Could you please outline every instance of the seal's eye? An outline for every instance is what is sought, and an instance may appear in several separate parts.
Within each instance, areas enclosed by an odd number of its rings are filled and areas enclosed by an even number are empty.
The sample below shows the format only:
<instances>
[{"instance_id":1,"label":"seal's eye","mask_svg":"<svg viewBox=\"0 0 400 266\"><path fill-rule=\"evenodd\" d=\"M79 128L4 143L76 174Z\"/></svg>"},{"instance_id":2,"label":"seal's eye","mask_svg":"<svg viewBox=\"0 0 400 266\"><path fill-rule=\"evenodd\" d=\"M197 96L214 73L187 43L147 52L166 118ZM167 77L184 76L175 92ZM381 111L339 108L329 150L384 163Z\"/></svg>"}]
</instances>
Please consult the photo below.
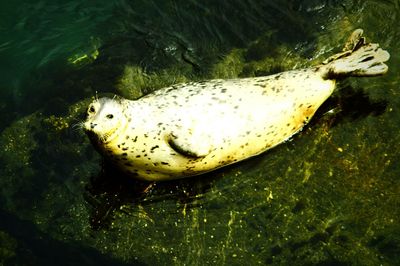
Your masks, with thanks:
<instances>
[{"instance_id":1,"label":"seal's eye","mask_svg":"<svg viewBox=\"0 0 400 266\"><path fill-rule=\"evenodd\" d=\"M112 119L113 117L113 115L111 114L109 114L106 116L108 119Z\"/></svg>"},{"instance_id":2,"label":"seal's eye","mask_svg":"<svg viewBox=\"0 0 400 266\"><path fill-rule=\"evenodd\" d=\"M94 105L93 107L92 105L89 109L89 113L94 113L95 111Z\"/></svg>"}]
</instances>

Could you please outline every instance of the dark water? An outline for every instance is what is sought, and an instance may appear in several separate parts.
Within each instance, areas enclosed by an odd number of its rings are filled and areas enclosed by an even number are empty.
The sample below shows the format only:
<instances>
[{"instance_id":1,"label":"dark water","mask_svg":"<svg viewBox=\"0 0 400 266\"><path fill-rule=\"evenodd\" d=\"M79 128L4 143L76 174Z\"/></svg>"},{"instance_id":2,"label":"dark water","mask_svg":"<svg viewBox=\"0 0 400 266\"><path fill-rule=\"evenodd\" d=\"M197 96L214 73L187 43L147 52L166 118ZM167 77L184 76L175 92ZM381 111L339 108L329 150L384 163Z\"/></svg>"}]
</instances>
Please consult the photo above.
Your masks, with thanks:
<instances>
[{"instance_id":1,"label":"dark water","mask_svg":"<svg viewBox=\"0 0 400 266\"><path fill-rule=\"evenodd\" d=\"M400 1L245 1L194 1L44 1L2 1L0 19L0 265L244 265L400 265L400 169L398 162L400 155L400 98L399 77ZM134 98L172 83L210 78L249 77L274 73L316 64L339 49L352 30L362 27L368 39L377 42L391 53L387 76L368 79L349 79L341 82L332 98L325 103L310 125L290 141L258 157L198 178L157 184L143 193L148 185L121 177L115 170L103 164L84 134L73 126L81 120L87 104L96 93L114 93Z\"/></svg>"}]
</instances>

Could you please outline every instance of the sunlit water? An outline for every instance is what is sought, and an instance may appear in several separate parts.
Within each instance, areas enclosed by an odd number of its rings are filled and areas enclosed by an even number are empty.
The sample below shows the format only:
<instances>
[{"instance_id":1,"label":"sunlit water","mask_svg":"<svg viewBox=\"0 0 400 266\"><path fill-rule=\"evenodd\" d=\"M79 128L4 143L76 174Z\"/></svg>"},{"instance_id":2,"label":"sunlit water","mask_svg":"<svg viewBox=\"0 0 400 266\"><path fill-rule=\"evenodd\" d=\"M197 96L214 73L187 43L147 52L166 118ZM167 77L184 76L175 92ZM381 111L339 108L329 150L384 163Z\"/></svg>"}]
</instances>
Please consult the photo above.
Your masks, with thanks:
<instances>
[{"instance_id":1,"label":"sunlit water","mask_svg":"<svg viewBox=\"0 0 400 266\"><path fill-rule=\"evenodd\" d=\"M301 265L395 265L400 263L400 187L399 150L400 114L399 75L400 1L210 1L167 1L3 1L0 12L0 150L0 264L9 265L185 265L241 265L246 264ZM113 169L102 168L100 158L76 124L81 120L87 104L96 93L114 93L134 98L171 83L212 78L246 77L269 74L316 64L340 49L347 36L356 28L363 28L368 39L377 42L391 53L388 74L381 78L343 80L332 98L323 106L310 125L291 140L260 156L202 177L151 186L123 178Z\"/></svg>"}]
</instances>

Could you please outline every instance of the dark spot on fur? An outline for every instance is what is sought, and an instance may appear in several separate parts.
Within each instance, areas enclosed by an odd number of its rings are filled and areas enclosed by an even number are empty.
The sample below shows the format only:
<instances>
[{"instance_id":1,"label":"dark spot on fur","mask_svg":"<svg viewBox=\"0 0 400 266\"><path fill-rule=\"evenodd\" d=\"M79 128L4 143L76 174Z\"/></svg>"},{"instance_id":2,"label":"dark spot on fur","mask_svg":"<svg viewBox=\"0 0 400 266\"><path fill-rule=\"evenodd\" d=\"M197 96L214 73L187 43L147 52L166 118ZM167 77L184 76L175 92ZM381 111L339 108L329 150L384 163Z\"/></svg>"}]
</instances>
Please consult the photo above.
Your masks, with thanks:
<instances>
[{"instance_id":1,"label":"dark spot on fur","mask_svg":"<svg viewBox=\"0 0 400 266\"><path fill-rule=\"evenodd\" d=\"M153 153L155 149L159 148L159 146L157 145L155 146L153 146L150 150L151 153Z\"/></svg>"}]
</instances>

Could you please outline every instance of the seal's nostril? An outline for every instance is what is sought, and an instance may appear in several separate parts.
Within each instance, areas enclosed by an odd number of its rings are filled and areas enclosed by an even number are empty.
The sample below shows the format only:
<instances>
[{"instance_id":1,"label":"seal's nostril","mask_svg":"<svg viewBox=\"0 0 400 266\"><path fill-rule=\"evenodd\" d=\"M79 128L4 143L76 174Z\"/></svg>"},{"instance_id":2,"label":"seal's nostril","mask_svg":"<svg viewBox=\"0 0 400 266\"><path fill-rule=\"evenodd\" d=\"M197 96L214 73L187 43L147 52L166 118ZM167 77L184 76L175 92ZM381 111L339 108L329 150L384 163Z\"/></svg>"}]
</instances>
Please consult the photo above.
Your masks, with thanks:
<instances>
[{"instance_id":1,"label":"seal's nostril","mask_svg":"<svg viewBox=\"0 0 400 266\"><path fill-rule=\"evenodd\" d=\"M90 125L91 129L95 129L93 128L98 124L95 124L91 123Z\"/></svg>"}]
</instances>

